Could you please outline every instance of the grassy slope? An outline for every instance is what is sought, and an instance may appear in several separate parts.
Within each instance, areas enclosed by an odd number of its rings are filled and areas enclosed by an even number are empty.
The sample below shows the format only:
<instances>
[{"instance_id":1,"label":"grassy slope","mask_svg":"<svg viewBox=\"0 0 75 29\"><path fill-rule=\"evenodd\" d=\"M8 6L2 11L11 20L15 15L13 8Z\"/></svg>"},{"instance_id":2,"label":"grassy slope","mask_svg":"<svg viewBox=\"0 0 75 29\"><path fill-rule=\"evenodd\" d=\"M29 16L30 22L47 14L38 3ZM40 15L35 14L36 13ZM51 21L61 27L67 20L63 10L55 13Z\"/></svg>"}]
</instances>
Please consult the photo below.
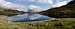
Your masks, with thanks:
<instances>
[{"instance_id":1,"label":"grassy slope","mask_svg":"<svg viewBox=\"0 0 75 29\"><path fill-rule=\"evenodd\" d=\"M14 27L12 25L11 26L9 22L8 24L7 16L0 15L0 29L8 29L12 27L13 29Z\"/></svg>"},{"instance_id":2,"label":"grassy slope","mask_svg":"<svg viewBox=\"0 0 75 29\"><path fill-rule=\"evenodd\" d=\"M15 24L21 28L25 29L26 28L39 29L75 29L75 18L57 18L61 20L53 20L48 22L40 23L32 24L20 23L22 24L19 23Z\"/></svg>"},{"instance_id":3,"label":"grassy slope","mask_svg":"<svg viewBox=\"0 0 75 29\"><path fill-rule=\"evenodd\" d=\"M33 23L27 23L23 22L25 23L19 23L21 22L14 24L8 23L7 18L6 16L0 15L0 29L13 29L17 28L22 29L26 29L30 28L35 29L75 29L75 18L57 18L57 20L52 20L47 22L41 23L31 24ZM58 21L58 19L59 19L59 20Z\"/></svg>"}]
</instances>

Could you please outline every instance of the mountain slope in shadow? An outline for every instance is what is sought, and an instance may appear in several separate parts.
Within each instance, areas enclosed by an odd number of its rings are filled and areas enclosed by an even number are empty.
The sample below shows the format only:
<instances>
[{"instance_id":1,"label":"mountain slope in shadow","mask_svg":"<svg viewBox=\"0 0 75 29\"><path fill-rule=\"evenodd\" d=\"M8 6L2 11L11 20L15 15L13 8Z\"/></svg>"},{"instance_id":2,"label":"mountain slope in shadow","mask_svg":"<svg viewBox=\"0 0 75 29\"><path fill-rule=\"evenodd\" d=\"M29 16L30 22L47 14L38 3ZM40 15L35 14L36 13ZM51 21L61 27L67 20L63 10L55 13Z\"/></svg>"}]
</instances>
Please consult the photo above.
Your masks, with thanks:
<instances>
[{"instance_id":1,"label":"mountain slope in shadow","mask_svg":"<svg viewBox=\"0 0 75 29\"><path fill-rule=\"evenodd\" d=\"M72 1L66 5L61 7L55 8L50 9L46 11L40 12L40 14L45 15L50 17L59 18L74 18L75 16L75 0L73 1Z\"/></svg>"}]
</instances>

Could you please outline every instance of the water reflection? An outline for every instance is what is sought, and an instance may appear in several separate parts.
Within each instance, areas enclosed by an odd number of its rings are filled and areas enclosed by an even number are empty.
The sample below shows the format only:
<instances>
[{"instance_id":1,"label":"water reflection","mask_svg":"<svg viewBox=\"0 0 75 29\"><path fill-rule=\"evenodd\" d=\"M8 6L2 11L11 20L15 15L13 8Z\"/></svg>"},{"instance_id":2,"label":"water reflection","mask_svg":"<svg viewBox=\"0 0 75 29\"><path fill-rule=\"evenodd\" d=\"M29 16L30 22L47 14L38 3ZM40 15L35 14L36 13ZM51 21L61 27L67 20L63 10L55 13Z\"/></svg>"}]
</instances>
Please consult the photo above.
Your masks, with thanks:
<instances>
[{"instance_id":1,"label":"water reflection","mask_svg":"<svg viewBox=\"0 0 75 29\"><path fill-rule=\"evenodd\" d=\"M37 21L41 21L48 20L50 17L42 15L36 14L34 14L30 16L29 17L28 19L27 14L22 14L24 15L20 15L8 17L9 19L10 17L11 21L22 22L28 22Z\"/></svg>"}]
</instances>

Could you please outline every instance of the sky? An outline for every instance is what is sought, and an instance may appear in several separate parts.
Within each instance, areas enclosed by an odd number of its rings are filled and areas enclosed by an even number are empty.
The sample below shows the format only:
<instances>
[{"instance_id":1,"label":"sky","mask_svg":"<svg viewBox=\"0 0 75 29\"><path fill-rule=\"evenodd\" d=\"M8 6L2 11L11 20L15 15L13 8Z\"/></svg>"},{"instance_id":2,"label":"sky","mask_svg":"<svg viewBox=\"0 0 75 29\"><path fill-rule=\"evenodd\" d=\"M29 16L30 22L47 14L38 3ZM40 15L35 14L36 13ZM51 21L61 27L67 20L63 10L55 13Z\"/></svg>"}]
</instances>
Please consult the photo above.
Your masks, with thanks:
<instances>
[{"instance_id":1,"label":"sky","mask_svg":"<svg viewBox=\"0 0 75 29\"><path fill-rule=\"evenodd\" d=\"M48 3L44 3L36 2L34 0L34 2L30 0L7 0L10 2L22 5L25 5L30 7L32 5L40 7L44 9L48 9L49 5Z\"/></svg>"},{"instance_id":2,"label":"sky","mask_svg":"<svg viewBox=\"0 0 75 29\"><path fill-rule=\"evenodd\" d=\"M2 7L9 8L15 10L23 11L27 10L31 8L38 8L38 9L41 8L41 11L39 9L40 12L43 11L48 10L50 8L51 9L52 8L59 7L65 5L71 1L73 0L57 0L59 1L55 0L0 0L0 5L2 5ZM35 7L33 7L33 6L34 6ZM24 8L25 8L25 9L24 10ZM27 8L27 9L26 10L26 8Z\"/></svg>"}]
</instances>

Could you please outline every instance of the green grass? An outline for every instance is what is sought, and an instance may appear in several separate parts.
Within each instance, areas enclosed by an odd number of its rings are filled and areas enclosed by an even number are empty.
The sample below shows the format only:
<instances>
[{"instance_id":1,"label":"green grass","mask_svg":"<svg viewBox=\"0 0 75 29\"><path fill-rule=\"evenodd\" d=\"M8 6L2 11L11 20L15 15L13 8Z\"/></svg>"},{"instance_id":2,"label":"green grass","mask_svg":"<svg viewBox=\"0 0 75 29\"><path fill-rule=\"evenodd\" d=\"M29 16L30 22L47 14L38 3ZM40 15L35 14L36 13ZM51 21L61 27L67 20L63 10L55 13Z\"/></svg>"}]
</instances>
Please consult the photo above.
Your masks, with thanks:
<instances>
[{"instance_id":1,"label":"green grass","mask_svg":"<svg viewBox=\"0 0 75 29\"><path fill-rule=\"evenodd\" d=\"M0 29L17 29L15 28L20 29L30 29L28 28L37 29L75 29L75 18L58 18L55 20L49 20L48 22L36 23L31 23L19 22L15 22L15 24L10 24L12 23L7 24L9 23L5 20L8 19L2 16L0 18ZM59 20L58 21L58 19L59 19Z\"/></svg>"},{"instance_id":2,"label":"green grass","mask_svg":"<svg viewBox=\"0 0 75 29\"><path fill-rule=\"evenodd\" d=\"M9 23L8 25L7 18L8 17L2 16L0 14L0 29L17 29L15 28L20 29L30 29L28 28L37 29L75 29L75 18L58 18L55 20L49 20L48 22L36 23L32 23L20 22L15 22L15 24L14 24ZM59 19L59 20L58 21L58 19Z\"/></svg>"},{"instance_id":3,"label":"green grass","mask_svg":"<svg viewBox=\"0 0 75 29\"><path fill-rule=\"evenodd\" d=\"M53 20L46 22L33 24L32 23L28 23L22 22L24 23L20 22L17 22L14 26L14 27L11 25L9 25L9 27L10 29L14 28L12 29L17 28L26 29L31 27L33 29L75 29L75 18L57 18L61 20Z\"/></svg>"},{"instance_id":4,"label":"green grass","mask_svg":"<svg viewBox=\"0 0 75 29\"><path fill-rule=\"evenodd\" d=\"M59 18L62 20L53 20L48 22L40 23L33 24L29 23L17 23L16 25L21 27L21 28L25 27L23 28L30 28L30 25L32 29L75 29L75 19L74 21L75 18Z\"/></svg>"}]
</instances>

